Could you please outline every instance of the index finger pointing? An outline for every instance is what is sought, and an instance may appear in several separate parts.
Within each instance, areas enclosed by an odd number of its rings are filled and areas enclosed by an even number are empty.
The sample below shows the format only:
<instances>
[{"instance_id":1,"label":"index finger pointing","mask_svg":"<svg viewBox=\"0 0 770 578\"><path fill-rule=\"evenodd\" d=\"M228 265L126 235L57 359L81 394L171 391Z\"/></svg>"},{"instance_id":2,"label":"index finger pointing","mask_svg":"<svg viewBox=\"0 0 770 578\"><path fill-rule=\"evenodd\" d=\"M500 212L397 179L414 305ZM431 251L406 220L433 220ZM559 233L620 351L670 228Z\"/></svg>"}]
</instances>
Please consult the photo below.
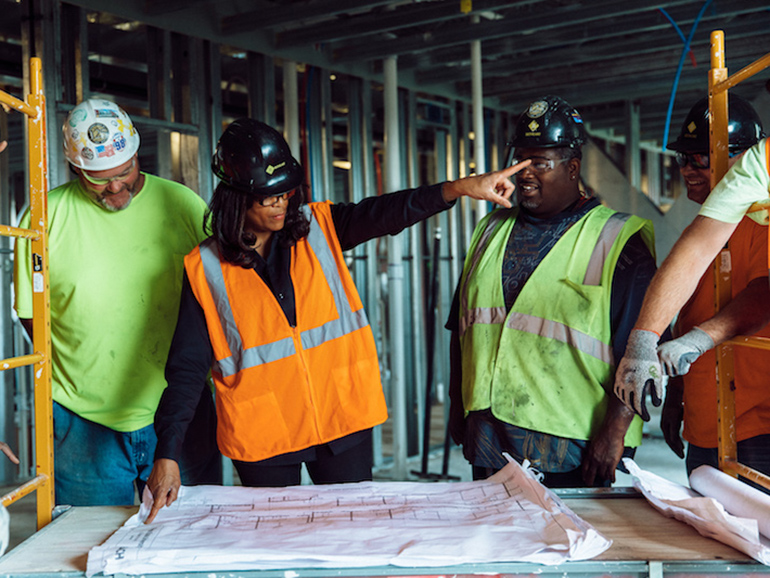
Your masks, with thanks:
<instances>
[{"instance_id":1,"label":"index finger pointing","mask_svg":"<svg viewBox=\"0 0 770 578\"><path fill-rule=\"evenodd\" d=\"M144 522L145 524L149 524L152 522L163 505L163 501L159 499L153 498L153 503L150 512Z\"/></svg>"},{"instance_id":2,"label":"index finger pointing","mask_svg":"<svg viewBox=\"0 0 770 578\"><path fill-rule=\"evenodd\" d=\"M532 161L529 158L514 165L505 168L500 171L501 176L505 177L509 177L530 165Z\"/></svg>"}]
</instances>

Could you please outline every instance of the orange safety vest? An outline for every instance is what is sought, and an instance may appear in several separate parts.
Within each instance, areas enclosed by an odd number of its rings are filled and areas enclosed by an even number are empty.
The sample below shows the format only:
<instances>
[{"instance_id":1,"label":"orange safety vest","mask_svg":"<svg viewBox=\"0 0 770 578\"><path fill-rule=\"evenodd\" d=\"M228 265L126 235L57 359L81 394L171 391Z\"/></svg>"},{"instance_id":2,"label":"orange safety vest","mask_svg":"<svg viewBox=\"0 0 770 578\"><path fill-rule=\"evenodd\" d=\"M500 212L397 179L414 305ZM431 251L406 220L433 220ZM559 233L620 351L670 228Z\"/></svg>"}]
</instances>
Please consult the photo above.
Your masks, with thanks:
<instances>
[{"instance_id":1,"label":"orange safety vest","mask_svg":"<svg viewBox=\"0 0 770 578\"><path fill-rule=\"evenodd\" d=\"M215 240L209 238L185 257L185 267L194 293L204 312L214 355L212 374L216 387L218 425L217 440L222 454L239 461L257 461L331 441L382 423L387 419L387 410L381 385L378 358L372 333L359 296L345 262L331 216L330 203L312 203L303 208L311 222L309 235L292 246L290 271L295 293L297 327L289 324L275 296L255 271L221 261Z\"/></svg>"}]
</instances>

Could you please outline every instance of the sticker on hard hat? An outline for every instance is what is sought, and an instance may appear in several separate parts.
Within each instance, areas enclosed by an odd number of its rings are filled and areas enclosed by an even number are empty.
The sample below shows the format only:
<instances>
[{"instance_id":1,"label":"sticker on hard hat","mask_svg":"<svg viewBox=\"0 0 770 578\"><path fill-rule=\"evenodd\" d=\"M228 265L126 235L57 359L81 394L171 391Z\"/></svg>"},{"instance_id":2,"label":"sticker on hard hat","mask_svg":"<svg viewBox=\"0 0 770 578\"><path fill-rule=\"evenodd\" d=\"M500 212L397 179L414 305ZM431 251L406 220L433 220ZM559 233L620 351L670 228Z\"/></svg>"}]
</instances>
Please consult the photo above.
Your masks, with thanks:
<instances>
[{"instance_id":1,"label":"sticker on hard hat","mask_svg":"<svg viewBox=\"0 0 770 578\"><path fill-rule=\"evenodd\" d=\"M527 114L530 118L536 118L541 116L547 111L548 107L548 103L542 100L531 103L528 109Z\"/></svg>"},{"instance_id":2,"label":"sticker on hard hat","mask_svg":"<svg viewBox=\"0 0 770 578\"><path fill-rule=\"evenodd\" d=\"M285 161L277 165L270 165L266 168L266 172L268 175L272 175L275 171L276 170L285 166L286 162Z\"/></svg>"},{"instance_id":3,"label":"sticker on hard hat","mask_svg":"<svg viewBox=\"0 0 770 578\"><path fill-rule=\"evenodd\" d=\"M118 112L113 110L107 109L95 109L95 117L119 118Z\"/></svg>"},{"instance_id":4,"label":"sticker on hard hat","mask_svg":"<svg viewBox=\"0 0 770 578\"><path fill-rule=\"evenodd\" d=\"M78 123L83 121L86 119L87 115L86 111L82 109L74 110L70 113L69 123L71 127L75 127Z\"/></svg>"},{"instance_id":5,"label":"sticker on hard hat","mask_svg":"<svg viewBox=\"0 0 770 578\"><path fill-rule=\"evenodd\" d=\"M106 157L110 157L115 155L115 151L113 145L100 145L96 147L97 155L100 158Z\"/></svg>"},{"instance_id":6,"label":"sticker on hard hat","mask_svg":"<svg viewBox=\"0 0 770 578\"><path fill-rule=\"evenodd\" d=\"M120 132L113 137L113 145L116 151L122 151L126 146L126 141L124 137Z\"/></svg>"},{"instance_id":7,"label":"sticker on hard hat","mask_svg":"<svg viewBox=\"0 0 770 578\"><path fill-rule=\"evenodd\" d=\"M88 129L88 136L90 140L96 144L103 144L108 140L109 136L109 131L108 127L101 123L95 123L90 125Z\"/></svg>"},{"instance_id":8,"label":"sticker on hard hat","mask_svg":"<svg viewBox=\"0 0 770 578\"><path fill-rule=\"evenodd\" d=\"M582 123L583 122L581 116L575 111L574 110L571 114L571 115L573 119L576 123Z\"/></svg>"},{"instance_id":9,"label":"sticker on hard hat","mask_svg":"<svg viewBox=\"0 0 770 578\"><path fill-rule=\"evenodd\" d=\"M89 160L93 160L94 156L94 155L93 151L89 148L85 147L81 150L81 156L85 159Z\"/></svg>"},{"instance_id":10,"label":"sticker on hard hat","mask_svg":"<svg viewBox=\"0 0 770 578\"><path fill-rule=\"evenodd\" d=\"M540 126L539 123L533 120L527 125L531 132L532 131L537 131Z\"/></svg>"}]
</instances>

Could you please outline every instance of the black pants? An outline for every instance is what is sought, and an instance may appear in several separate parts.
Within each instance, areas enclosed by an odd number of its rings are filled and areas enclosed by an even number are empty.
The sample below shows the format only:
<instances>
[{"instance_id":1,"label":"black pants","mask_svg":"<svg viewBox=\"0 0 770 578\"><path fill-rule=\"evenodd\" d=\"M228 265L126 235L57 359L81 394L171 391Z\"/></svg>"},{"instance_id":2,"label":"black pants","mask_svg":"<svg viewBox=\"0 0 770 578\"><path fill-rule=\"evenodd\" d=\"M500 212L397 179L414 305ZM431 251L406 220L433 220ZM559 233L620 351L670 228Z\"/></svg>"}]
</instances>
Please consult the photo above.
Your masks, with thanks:
<instances>
[{"instance_id":1,"label":"black pants","mask_svg":"<svg viewBox=\"0 0 770 578\"><path fill-rule=\"evenodd\" d=\"M314 484L327 484L366 481L372 481L372 450L370 438L336 455L325 445L316 447L316 458L305 462L309 474ZM245 462L232 460L244 487L283 487L301 484L301 463L282 465L265 465L260 462Z\"/></svg>"}]
</instances>

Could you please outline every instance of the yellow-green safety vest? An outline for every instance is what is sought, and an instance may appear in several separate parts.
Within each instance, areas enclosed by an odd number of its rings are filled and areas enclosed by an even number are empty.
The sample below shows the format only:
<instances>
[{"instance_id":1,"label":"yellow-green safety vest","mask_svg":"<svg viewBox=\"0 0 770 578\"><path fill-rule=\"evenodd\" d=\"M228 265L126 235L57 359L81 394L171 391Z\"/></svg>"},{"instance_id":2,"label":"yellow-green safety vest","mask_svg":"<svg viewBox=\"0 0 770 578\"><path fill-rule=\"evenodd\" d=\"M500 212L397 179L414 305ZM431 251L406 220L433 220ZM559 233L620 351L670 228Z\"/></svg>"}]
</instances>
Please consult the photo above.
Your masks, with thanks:
<instances>
[{"instance_id":1,"label":"yellow-green safety vest","mask_svg":"<svg viewBox=\"0 0 770 578\"><path fill-rule=\"evenodd\" d=\"M518 208L497 210L485 217L474 232L461 279L460 308L460 332L463 400L466 411L491 409L494 416L504 422L524 428L566 438L588 440L597 432L603 421L612 387L615 367L612 350L610 319L612 279L617 261L624 246L638 231L654 255L654 232L650 221L599 206L590 211L567 230L532 273L510 311L506 311L502 283L502 268L505 249L518 213ZM636 415L626 435L625 445L635 447L641 443L642 422Z\"/></svg>"}]
</instances>

